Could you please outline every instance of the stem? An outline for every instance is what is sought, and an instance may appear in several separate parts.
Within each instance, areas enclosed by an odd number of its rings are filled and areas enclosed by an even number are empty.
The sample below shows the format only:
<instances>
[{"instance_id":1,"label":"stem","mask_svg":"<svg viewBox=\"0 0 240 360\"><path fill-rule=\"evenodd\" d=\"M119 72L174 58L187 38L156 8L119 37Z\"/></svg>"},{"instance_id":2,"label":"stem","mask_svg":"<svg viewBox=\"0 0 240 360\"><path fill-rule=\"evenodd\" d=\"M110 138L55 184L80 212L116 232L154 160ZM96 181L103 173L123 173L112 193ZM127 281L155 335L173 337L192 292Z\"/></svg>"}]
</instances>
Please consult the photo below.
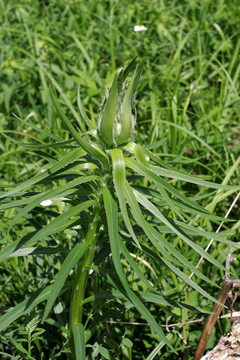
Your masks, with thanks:
<instances>
[{"instance_id":1,"label":"stem","mask_svg":"<svg viewBox=\"0 0 240 360\"><path fill-rule=\"evenodd\" d=\"M77 324L81 324L83 315L83 307L82 303L84 299L85 295L86 286L89 273L89 267L92 263L95 252L97 237L98 230L100 223L99 214L99 210L96 210L93 219L89 226L86 236L85 242L89 244L90 246L88 250L77 266L77 267L73 283L72 296L70 307L69 330L70 328L70 338L69 342L71 350L71 354L69 356L69 360L75 360L76 358L75 356L74 343L72 331L72 325Z\"/></svg>"}]
</instances>

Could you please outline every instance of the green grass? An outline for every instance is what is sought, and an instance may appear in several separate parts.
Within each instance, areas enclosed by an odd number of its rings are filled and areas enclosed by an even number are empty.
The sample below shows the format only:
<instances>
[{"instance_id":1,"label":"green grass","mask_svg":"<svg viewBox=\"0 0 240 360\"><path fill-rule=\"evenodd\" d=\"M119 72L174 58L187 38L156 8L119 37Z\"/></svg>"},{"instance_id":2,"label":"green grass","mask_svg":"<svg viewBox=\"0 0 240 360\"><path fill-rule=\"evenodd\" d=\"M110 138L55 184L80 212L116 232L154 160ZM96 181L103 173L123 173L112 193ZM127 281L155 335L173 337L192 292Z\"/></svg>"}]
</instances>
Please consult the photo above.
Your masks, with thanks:
<instances>
[{"instance_id":1,"label":"green grass","mask_svg":"<svg viewBox=\"0 0 240 360\"><path fill-rule=\"evenodd\" d=\"M76 143L69 141L69 132L55 111L49 85L50 81L58 94L61 107L69 120L84 132L87 128L81 118L77 93L79 82L82 103L91 122L97 124L105 89L111 85L116 70L136 56L143 65L136 98L137 120L134 134L135 142L149 149L160 160L178 171L194 175L200 180L233 185L240 185L239 160L239 70L239 0L232 1L230 6L226 0L210 1L170 1L162 0L141 2L117 1L56 1L0 0L1 25L0 32L1 79L0 96L0 148L1 194L30 179L76 148ZM161 340L146 326L128 325L121 322L144 322L142 315L119 295L110 296L114 284L120 282L112 272L119 259L108 257L110 249L102 236L87 291L84 308L84 320L90 330L85 334L89 358L132 359L150 359ZM68 305L72 278L68 277L53 310L43 325L41 321L46 303L39 303L28 313L13 322L1 335L0 351L3 358L50 359L67 357ZM1 313L27 299L39 288L43 289L53 282L66 256L84 234L71 226L85 226L84 222L69 224L56 237L44 239L41 244L54 254L37 253L31 256L11 257L0 264L1 281ZM11 224L20 209L31 197L65 185L64 175L51 181L43 179L25 191L25 203L1 212L1 245L2 249L45 225L68 210L72 200L64 202L58 194L50 208L37 207ZM158 279L141 260L135 260L140 271L151 285L173 300L210 310L211 302L193 289L186 288L185 282L154 260L154 246L148 243L137 221L133 227L144 250L144 255L122 234L129 251L147 261L155 270ZM216 216L223 217L237 194L234 190L217 190L169 178L169 183L182 194L192 199ZM154 198L154 204L168 216L180 220L179 213L192 225L210 232L215 232L221 220L199 217L197 211L189 214L174 201L170 210L166 207L167 195L158 196L156 187L150 186L149 178L135 178L129 170L129 180L142 195L144 186L149 188L148 198ZM178 329L186 344L174 329L168 339L179 355L174 355L168 347L162 346L160 358L192 359L203 327L203 323L192 323ZM146 307L161 325L196 319L206 315L188 310L145 302ZM200 256L172 231L167 231L158 220L165 239L195 267ZM133 290L147 292L147 286L125 258L121 258L124 275ZM200 267L200 272L219 286L224 279L224 271L205 261ZM221 265L225 265L228 245L215 240L209 252ZM229 329L227 320L217 324L207 347L213 347L220 335ZM210 295L216 298L218 290L199 277L193 276L194 282ZM230 230L239 219L239 202L228 216L235 222L225 222L223 230ZM240 278L238 249L234 247L232 254L238 259L231 264L232 277ZM85 201L91 188L82 183L79 187L81 201ZM193 235L194 242L204 248L211 239ZM78 160L79 169L65 170L71 181L85 162ZM147 31L133 32L134 25L146 25ZM145 203L144 217L151 220L149 203ZM187 277L192 272L182 266L181 270ZM227 238L238 243L238 236L233 234ZM19 200L17 193L11 200ZM90 171L95 166L89 161ZM62 146L56 143L67 141Z\"/></svg>"}]
</instances>

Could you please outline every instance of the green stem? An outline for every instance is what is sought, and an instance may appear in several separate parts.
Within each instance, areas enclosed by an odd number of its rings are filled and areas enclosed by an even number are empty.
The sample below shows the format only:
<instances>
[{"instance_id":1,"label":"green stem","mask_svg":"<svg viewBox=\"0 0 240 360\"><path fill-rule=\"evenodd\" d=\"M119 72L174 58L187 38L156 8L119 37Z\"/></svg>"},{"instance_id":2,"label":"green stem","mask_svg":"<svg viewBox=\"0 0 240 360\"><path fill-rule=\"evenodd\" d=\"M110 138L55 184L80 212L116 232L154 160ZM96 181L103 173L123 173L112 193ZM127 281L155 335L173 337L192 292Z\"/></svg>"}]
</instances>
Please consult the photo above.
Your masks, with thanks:
<instances>
[{"instance_id":1,"label":"green stem","mask_svg":"<svg viewBox=\"0 0 240 360\"><path fill-rule=\"evenodd\" d=\"M90 246L88 250L84 256L78 264L74 279L72 293L72 297L70 307L70 316L69 320L70 338L69 342L71 350L71 353L68 360L74 360L77 358L75 357L74 344L72 330L72 325L81 324L83 315L83 303L85 295L86 286L89 273L89 266L91 266L92 262L95 252L98 230L100 224L99 217L99 211L97 210L94 215L92 222L90 222L88 230L86 236L85 242L89 244Z\"/></svg>"}]
</instances>

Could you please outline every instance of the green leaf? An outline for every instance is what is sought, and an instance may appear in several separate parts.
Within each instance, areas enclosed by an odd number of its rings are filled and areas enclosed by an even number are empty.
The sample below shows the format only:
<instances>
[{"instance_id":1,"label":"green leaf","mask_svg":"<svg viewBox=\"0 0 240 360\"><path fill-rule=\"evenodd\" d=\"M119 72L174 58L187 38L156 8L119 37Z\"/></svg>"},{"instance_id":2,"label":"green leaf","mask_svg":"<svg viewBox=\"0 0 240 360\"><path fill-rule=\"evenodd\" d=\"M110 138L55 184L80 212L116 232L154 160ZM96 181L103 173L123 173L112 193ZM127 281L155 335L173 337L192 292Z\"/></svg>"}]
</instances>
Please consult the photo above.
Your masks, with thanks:
<instances>
[{"instance_id":1,"label":"green leaf","mask_svg":"<svg viewBox=\"0 0 240 360\"><path fill-rule=\"evenodd\" d=\"M1 332L8 328L10 324L16 320L23 315L30 312L35 306L44 301L51 295L52 288L52 284L43 289L38 290L37 292L17 305L6 312L0 319L0 332Z\"/></svg>"},{"instance_id":2,"label":"green leaf","mask_svg":"<svg viewBox=\"0 0 240 360\"><path fill-rule=\"evenodd\" d=\"M123 86L124 82L126 79L129 73L130 72L134 69L136 62L137 56L135 56L124 68L123 70L122 68L119 74L119 91L121 91Z\"/></svg>"},{"instance_id":3,"label":"green leaf","mask_svg":"<svg viewBox=\"0 0 240 360\"><path fill-rule=\"evenodd\" d=\"M99 346L99 353L105 358L103 359L111 360L111 356L109 350L102 346Z\"/></svg>"},{"instance_id":4,"label":"green leaf","mask_svg":"<svg viewBox=\"0 0 240 360\"><path fill-rule=\"evenodd\" d=\"M104 108L100 122L99 130L103 140L108 146L112 146L114 143L114 125L116 112L117 108L118 94L118 74L115 74L115 76L110 90L109 95Z\"/></svg>"},{"instance_id":5,"label":"green leaf","mask_svg":"<svg viewBox=\"0 0 240 360\"><path fill-rule=\"evenodd\" d=\"M150 163L146 160L145 153L148 157L151 151L146 151L141 145L133 143L129 143L126 148L127 148L133 151L134 154L141 164L145 165L146 168L150 168ZM164 188L158 185L157 186L159 191L163 198L172 210L174 215L176 213L184 222L184 219L179 210L175 207L174 203L170 197L168 195Z\"/></svg>"},{"instance_id":6,"label":"green leaf","mask_svg":"<svg viewBox=\"0 0 240 360\"><path fill-rule=\"evenodd\" d=\"M124 189L125 181L125 166L123 154L121 149L111 149L110 152L112 158L113 170L113 177L115 188L121 211L123 219L128 231L139 248L141 248L141 247L133 230L130 222L125 201L125 187Z\"/></svg>"},{"instance_id":7,"label":"green leaf","mask_svg":"<svg viewBox=\"0 0 240 360\"><path fill-rule=\"evenodd\" d=\"M17 186L13 189L9 191L4 194L0 195L0 199L1 198L14 195L18 192L24 190L46 178L51 175L57 172L57 171L70 164L80 157L84 156L86 153L84 150L80 149L75 149L62 158L58 163L47 169L42 173L33 177L21 184Z\"/></svg>"},{"instance_id":8,"label":"green leaf","mask_svg":"<svg viewBox=\"0 0 240 360\"><path fill-rule=\"evenodd\" d=\"M133 345L132 341L128 338L123 338L122 343L124 346L128 348L133 346Z\"/></svg>"},{"instance_id":9,"label":"green leaf","mask_svg":"<svg viewBox=\"0 0 240 360\"><path fill-rule=\"evenodd\" d=\"M240 190L240 186L236 186L219 184L203 180L195 176L190 175L186 175L181 172L170 170L155 166L151 166L151 169L157 174L161 176L172 178L183 181L191 183L196 184L210 188L220 189L224 189L228 190L231 189Z\"/></svg>"},{"instance_id":10,"label":"green leaf","mask_svg":"<svg viewBox=\"0 0 240 360\"><path fill-rule=\"evenodd\" d=\"M94 147L89 144L75 129L64 113L55 95L52 87L50 87L51 91L52 100L55 107L57 111L59 116L72 135L78 143L87 153L91 155L95 158L101 161L102 165L105 167L109 166L108 165L107 159L104 153L101 149L96 146Z\"/></svg>"},{"instance_id":11,"label":"green leaf","mask_svg":"<svg viewBox=\"0 0 240 360\"><path fill-rule=\"evenodd\" d=\"M25 355L28 360L32 360L33 359L29 354L27 350L23 347L21 343L18 342L13 339L10 340L13 345L14 345L15 349L17 349L20 353Z\"/></svg>"},{"instance_id":12,"label":"green leaf","mask_svg":"<svg viewBox=\"0 0 240 360\"><path fill-rule=\"evenodd\" d=\"M62 265L54 281L53 287L52 290L51 295L48 299L44 312L43 319L44 322L49 313L54 303L64 284L66 279L70 272L78 262L84 254L90 245L85 243L81 243L74 246L74 247L67 256Z\"/></svg>"},{"instance_id":13,"label":"green leaf","mask_svg":"<svg viewBox=\"0 0 240 360\"><path fill-rule=\"evenodd\" d=\"M127 185L126 188L126 193L127 199L133 211L135 218L135 219L139 226L141 226L148 237L157 248L157 245L154 239L155 234L152 230L150 224L147 223L144 218L141 211L133 191L130 186L131 185ZM217 300L215 299L206 292L190 279L183 273L162 257L159 260L168 268L178 276L184 280L184 282L185 282L195 289L204 296L212 301L217 302ZM210 257L213 263L215 260L210 255L207 255L208 259ZM156 207L155 212L156 216L158 215L156 211L160 212L159 211ZM218 266L221 267L223 266L217 262ZM201 248L200 248L202 253L205 251ZM194 249L195 244L191 245ZM197 244L196 247L200 247Z\"/></svg>"},{"instance_id":14,"label":"green leaf","mask_svg":"<svg viewBox=\"0 0 240 360\"><path fill-rule=\"evenodd\" d=\"M177 301L167 297L168 296L164 296L157 294L149 293L145 291L140 291L137 293L143 302L149 302L154 303L160 306L167 306L174 307L182 309L187 309L193 311L201 312L206 314L210 314L211 312L206 310ZM83 304L99 300L114 298L123 299L127 300L131 305L131 307L135 306L129 302L127 295L124 291L120 292L119 290L114 289L110 291L102 291L86 298L83 302ZM98 268L98 273L107 278L106 274L110 274L104 269ZM96 271L96 266L91 266L92 270Z\"/></svg>"},{"instance_id":15,"label":"green leaf","mask_svg":"<svg viewBox=\"0 0 240 360\"><path fill-rule=\"evenodd\" d=\"M80 82L78 86L77 97L77 103L80 113L82 117L86 123L89 129L93 130L96 129L95 123L94 125L93 123L88 117L85 111L81 100L80 91Z\"/></svg>"},{"instance_id":16,"label":"green leaf","mask_svg":"<svg viewBox=\"0 0 240 360\"><path fill-rule=\"evenodd\" d=\"M70 110L78 124L78 125L81 130L81 131L85 131L85 125L82 121L81 118L78 113L75 109L71 102L66 95L63 90L60 86L56 80L50 73L51 72L46 71L44 65L43 67L41 62L38 62L39 66L41 67L48 77L50 81L58 91L61 95L61 96L64 100L66 104ZM50 94L51 92L51 85L50 87ZM53 67L55 66L53 65L52 65Z\"/></svg>"},{"instance_id":17,"label":"green leaf","mask_svg":"<svg viewBox=\"0 0 240 360\"><path fill-rule=\"evenodd\" d=\"M8 257L15 251L22 247L23 245L27 245L32 243L42 238L46 238L46 237L62 230L70 226L69 222L66 221L72 216L74 216L92 206L96 203L94 200L89 200L81 204L75 206L67 210L67 211L60 215L51 222L44 227L37 231L27 235L23 238L13 242L8 246L3 249L0 253L0 261L1 261ZM71 222L75 222L74 218Z\"/></svg>"},{"instance_id":18,"label":"green leaf","mask_svg":"<svg viewBox=\"0 0 240 360\"><path fill-rule=\"evenodd\" d=\"M218 233L214 232L208 232L198 227L196 228L192 226L182 222L175 220L175 224L184 229L184 231L185 231L192 235L205 237L209 239L213 239L227 244L230 245L234 246L238 248L240 247L240 244L236 242L231 241L226 239L227 236L231 236L234 235L234 231L232 232L226 232L228 233L222 232Z\"/></svg>"},{"instance_id":19,"label":"green leaf","mask_svg":"<svg viewBox=\"0 0 240 360\"><path fill-rule=\"evenodd\" d=\"M69 251L65 249L58 247L31 247L27 248L23 248L13 252L7 257L18 257L31 255L40 254L50 254L65 253Z\"/></svg>"},{"instance_id":20,"label":"green leaf","mask_svg":"<svg viewBox=\"0 0 240 360\"><path fill-rule=\"evenodd\" d=\"M137 66L128 88L124 97L122 109L121 108L122 113L121 126L121 131L117 138L116 142L119 145L128 141L131 135L134 126L133 122L132 105L133 98L141 72L141 67Z\"/></svg>"},{"instance_id":21,"label":"green leaf","mask_svg":"<svg viewBox=\"0 0 240 360\"><path fill-rule=\"evenodd\" d=\"M157 356L159 352L165 345L164 341L161 341L154 349L149 355L146 359L147 360L152 360ZM171 333L167 335L167 339L170 340L174 335L175 334Z\"/></svg>"},{"instance_id":22,"label":"green leaf","mask_svg":"<svg viewBox=\"0 0 240 360\"><path fill-rule=\"evenodd\" d=\"M74 345L76 360L85 360L85 335L84 326L81 324L72 324L71 328L72 330L73 335Z\"/></svg>"},{"instance_id":23,"label":"green leaf","mask_svg":"<svg viewBox=\"0 0 240 360\"><path fill-rule=\"evenodd\" d=\"M20 217L24 216L36 206L40 204L43 200L51 199L57 195L61 194L63 196L65 195L65 191L73 188L73 192L77 189L74 189L76 186L98 178L97 176L83 176L81 177L76 179L70 182L69 182L62 186L60 186L55 189L42 194L36 196L35 195L33 199L28 199L28 205L21 209L19 212L12 221L9 227L9 231ZM70 194L69 191L68 194ZM1 205L0 208L1 210Z\"/></svg>"},{"instance_id":24,"label":"green leaf","mask_svg":"<svg viewBox=\"0 0 240 360\"><path fill-rule=\"evenodd\" d=\"M138 174L140 174L150 180L159 185L163 187L175 196L184 202L184 203L189 205L197 210L199 210L203 212L206 212L206 210L196 203L192 201L188 198L186 197L167 182L161 178L152 171L133 159L128 158L124 158L125 164L133 170Z\"/></svg>"},{"instance_id":25,"label":"green leaf","mask_svg":"<svg viewBox=\"0 0 240 360\"><path fill-rule=\"evenodd\" d=\"M133 270L134 270L139 277L148 288L155 292L158 292L149 282L142 273L140 269L137 265L135 261L133 259L128 250L123 243L123 242L119 236L119 247L125 258L128 262Z\"/></svg>"},{"instance_id":26,"label":"green leaf","mask_svg":"<svg viewBox=\"0 0 240 360\"><path fill-rule=\"evenodd\" d=\"M223 266L216 260L198 245L194 243L191 239L187 237L183 231L172 221L174 220L168 219L166 218L163 213L160 212L158 208L154 205L145 197L141 194L135 190L134 189L134 193L136 197L138 202L140 203L157 218L161 221L168 227L184 241L198 253L210 262L216 266L224 271L226 271L225 267Z\"/></svg>"},{"instance_id":27,"label":"green leaf","mask_svg":"<svg viewBox=\"0 0 240 360\"><path fill-rule=\"evenodd\" d=\"M104 204L107 218L108 230L113 261L115 266L116 271L126 292L127 296L136 308L146 320L150 325L157 335L159 335L172 350L174 351L171 345L167 340L162 330L159 326L154 318L151 314L139 299L129 287L124 277L120 259L119 247L118 242L118 233L117 228L118 224L117 219L117 205L110 192L108 189L104 189L103 192Z\"/></svg>"}]
</instances>

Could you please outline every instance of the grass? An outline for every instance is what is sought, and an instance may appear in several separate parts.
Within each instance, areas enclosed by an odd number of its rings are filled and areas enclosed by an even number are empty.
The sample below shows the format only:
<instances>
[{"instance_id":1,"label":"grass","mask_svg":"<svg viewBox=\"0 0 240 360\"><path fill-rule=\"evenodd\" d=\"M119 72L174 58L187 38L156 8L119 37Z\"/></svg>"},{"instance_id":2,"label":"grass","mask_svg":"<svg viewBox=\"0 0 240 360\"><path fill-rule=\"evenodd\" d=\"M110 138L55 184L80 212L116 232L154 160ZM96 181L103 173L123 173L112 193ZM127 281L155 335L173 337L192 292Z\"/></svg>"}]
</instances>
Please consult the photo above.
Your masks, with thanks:
<instances>
[{"instance_id":1,"label":"grass","mask_svg":"<svg viewBox=\"0 0 240 360\"><path fill-rule=\"evenodd\" d=\"M17 1L0 2L3 23L0 30L1 45L0 148L1 191L5 192L31 178L75 148L75 144L69 141L64 146L50 144L69 139L68 132L55 111L49 87L49 80L60 95L59 102L70 121L79 124L81 132L86 130L78 110L77 90L79 83L82 102L91 121L97 124L101 101L114 76L115 70L135 56L144 64L136 101L137 119L134 136L136 143L148 147L158 158L176 169L212 182L239 185L239 160L239 40L238 1L233 1L230 7L227 1L148 1L143 3L123 1ZM105 263L106 275L93 271L86 294L85 319L94 335L86 334L92 358L152 359L160 341L146 326L128 325L123 322L144 322L143 317L129 305L110 297L101 302L101 296L91 303L90 298L102 290L113 291L109 281L113 267L112 261L105 261L109 251L103 238L99 244L101 250L93 265L100 268ZM41 303L9 326L1 336L0 350L4 357L53 359L67 355L67 312L68 294L71 281L70 276L61 295L44 327L41 323L45 303ZM3 311L25 300L39 288L43 288L52 283L68 251L72 249L80 235L71 227L58 234L57 243L66 253L11 257L1 264L1 306ZM35 229L47 225L49 221L66 212L69 204L56 198L50 208L35 208L24 219L19 217L10 229L11 220L17 215L19 208L10 208L2 212L1 245L3 249L14 241L30 234ZM171 299L210 310L211 302L194 290L188 291L184 282L161 265L155 265L157 280L143 262L135 260L141 271L150 283ZM236 195L236 191L217 190L172 179L169 183L183 194L195 200L215 215L223 218ZM177 358L192 359L202 330L202 323L193 323L171 332L170 342L179 355L173 355L168 347L162 346L161 358ZM202 314L147 302L147 307L160 324L175 323L200 318ZM172 232L167 232L165 238L195 266L200 256ZM221 220L201 218L195 213L186 216L186 222L211 232L215 232ZM146 286L126 260L121 259L125 276L133 289L147 292ZM224 279L224 271L205 261L200 267L201 272L219 286ZM64 186L65 180L60 177L51 182L46 181L35 185L27 196L37 195L43 191L50 191L57 186ZM214 241L210 251L212 257L224 266L228 248L227 244ZM228 328L227 320L218 323L208 345L210 348ZM218 290L198 277L193 280L215 298ZM239 251L234 247L233 254L238 259L231 264L232 276L239 278ZM154 266L150 255L144 255L131 244L128 249ZM196 235L193 240L204 248L210 240ZM149 180L135 179L136 189L149 186ZM239 206L237 203L229 217L236 222L239 218ZM146 25L147 31L133 32L133 26ZM137 227L142 246L150 246ZM54 241L47 239L48 249L56 250ZM231 229L235 222L224 223L223 230ZM160 197L154 201L160 208L165 206ZM87 189L83 185L81 197L83 202ZM237 234L227 238L237 243ZM167 216L174 216L173 212L165 210ZM182 267L184 274L189 275L189 270ZM149 218L149 208L144 215ZM149 251L155 251L151 244Z\"/></svg>"}]
</instances>

